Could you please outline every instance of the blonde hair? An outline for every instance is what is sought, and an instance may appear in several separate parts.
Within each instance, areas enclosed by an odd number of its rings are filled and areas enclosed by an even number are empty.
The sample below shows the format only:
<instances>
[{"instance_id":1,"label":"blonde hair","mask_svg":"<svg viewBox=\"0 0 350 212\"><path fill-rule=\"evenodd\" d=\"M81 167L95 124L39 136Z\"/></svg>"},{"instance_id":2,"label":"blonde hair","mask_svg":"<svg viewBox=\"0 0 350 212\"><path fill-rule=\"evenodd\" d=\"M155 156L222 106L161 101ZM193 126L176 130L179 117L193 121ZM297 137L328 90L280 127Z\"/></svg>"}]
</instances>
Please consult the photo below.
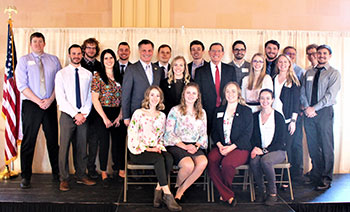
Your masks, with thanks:
<instances>
[{"instance_id":1,"label":"blonde hair","mask_svg":"<svg viewBox=\"0 0 350 212\"><path fill-rule=\"evenodd\" d=\"M195 118L198 119L202 119L203 117L203 113L200 89L198 85L199 84L193 83L195 82L191 82L184 86L184 88L181 97L180 105L179 110L181 114L182 115L186 115L187 111L187 106L185 100L185 94L186 90L190 87L195 87L198 93L198 98L195 102L194 104Z\"/></svg>"},{"instance_id":2,"label":"blonde hair","mask_svg":"<svg viewBox=\"0 0 350 212\"><path fill-rule=\"evenodd\" d=\"M162 91L158 86L154 85L148 87L144 94L144 99L143 99L141 107L145 109L150 109L149 102L150 104L150 98L149 96L151 91L154 89L158 91L160 95L160 100L157 106L156 105L156 110L164 110L165 107L163 103L164 99L164 95Z\"/></svg>"},{"instance_id":3,"label":"blonde hair","mask_svg":"<svg viewBox=\"0 0 350 212\"><path fill-rule=\"evenodd\" d=\"M247 85L248 90L258 89L262 88L262 84L265 76L266 74L266 62L264 58L263 54L259 53L255 53L257 54L254 54L251 60L251 64L249 69L248 82L248 87ZM262 58L264 63L263 62L263 67L257 80L257 82L255 86L253 87L255 75L254 72L253 64L252 64L255 57L257 57L258 56Z\"/></svg>"},{"instance_id":4,"label":"blonde hair","mask_svg":"<svg viewBox=\"0 0 350 212\"><path fill-rule=\"evenodd\" d=\"M234 85L236 87L237 91L238 99L238 103L242 105L246 105L246 103L243 97L242 98L242 93L240 87L237 82L229 81L231 82L228 82L225 86L223 90L224 96L224 98L222 102L222 105L225 105L227 102L226 96L225 95L227 88L229 85Z\"/></svg>"},{"instance_id":5,"label":"blonde hair","mask_svg":"<svg viewBox=\"0 0 350 212\"><path fill-rule=\"evenodd\" d=\"M183 77L185 85L189 83L190 81L191 76L190 76L187 65L185 58L182 56L177 56L172 60L171 65L171 67L169 71L168 72L168 80L167 80L169 84L176 83L176 80L174 76L174 67L175 61L182 59L184 63L184 71L183 73L184 77Z\"/></svg>"},{"instance_id":6,"label":"blonde hair","mask_svg":"<svg viewBox=\"0 0 350 212\"><path fill-rule=\"evenodd\" d=\"M289 63L289 67L287 71L286 80L286 82L289 87L289 85L291 86L293 82L298 86L300 86L300 83L294 72L292 64L293 64L289 56L285 54L280 54L282 55L279 55L276 61L277 61L278 64L278 60L279 61L281 57L285 57L288 61ZM277 65L276 66L276 74L279 74L280 72L280 71Z\"/></svg>"}]
</instances>

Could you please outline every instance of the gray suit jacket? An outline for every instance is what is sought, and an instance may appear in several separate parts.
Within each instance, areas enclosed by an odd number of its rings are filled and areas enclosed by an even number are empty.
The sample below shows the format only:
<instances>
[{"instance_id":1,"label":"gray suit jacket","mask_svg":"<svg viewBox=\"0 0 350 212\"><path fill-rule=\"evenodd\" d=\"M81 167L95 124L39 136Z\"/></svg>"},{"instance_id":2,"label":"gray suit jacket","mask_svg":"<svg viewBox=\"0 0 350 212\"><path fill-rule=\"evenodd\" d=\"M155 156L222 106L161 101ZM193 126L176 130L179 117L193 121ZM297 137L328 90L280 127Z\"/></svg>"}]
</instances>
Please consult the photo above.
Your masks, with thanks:
<instances>
[{"instance_id":1,"label":"gray suit jacket","mask_svg":"<svg viewBox=\"0 0 350 212\"><path fill-rule=\"evenodd\" d=\"M133 112L137 109L141 108L141 104L144 97L144 93L150 85L147 78L145 71L140 61L139 61L134 64L128 65L124 75L122 87L122 105L123 119L131 119ZM153 74L153 81L152 85L157 85L159 86L161 78L161 71L158 66L152 64Z\"/></svg>"}]
</instances>

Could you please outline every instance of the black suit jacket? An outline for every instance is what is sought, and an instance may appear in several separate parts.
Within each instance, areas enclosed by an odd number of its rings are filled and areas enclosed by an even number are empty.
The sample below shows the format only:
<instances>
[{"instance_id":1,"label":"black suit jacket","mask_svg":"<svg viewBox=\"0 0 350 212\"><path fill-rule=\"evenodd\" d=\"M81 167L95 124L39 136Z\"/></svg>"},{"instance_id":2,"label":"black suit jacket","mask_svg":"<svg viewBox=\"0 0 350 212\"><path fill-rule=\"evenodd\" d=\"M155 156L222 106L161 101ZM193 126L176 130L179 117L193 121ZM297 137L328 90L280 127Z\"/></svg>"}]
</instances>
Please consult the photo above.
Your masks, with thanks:
<instances>
[{"instance_id":1,"label":"black suit jacket","mask_svg":"<svg viewBox=\"0 0 350 212\"><path fill-rule=\"evenodd\" d=\"M162 70L161 75L161 80L165 79L166 77L167 79L167 76L163 68L162 66L161 68L159 61L158 61L154 63L156 65ZM167 71L169 72L171 67L170 63L169 65L168 63Z\"/></svg>"},{"instance_id":2,"label":"black suit jacket","mask_svg":"<svg viewBox=\"0 0 350 212\"><path fill-rule=\"evenodd\" d=\"M195 82L199 85L202 97L202 101L203 107L207 113L208 125L208 133L211 131L212 121L216 106L216 100L217 96L216 92L215 85L211 70L210 63L206 64L196 69ZM221 68L220 91L220 96L222 100L224 97L223 89L226 84L231 81L236 81L236 74L233 66L223 63L221 63Z\"/></svg>"},{"instance_id":3,"label":"black suit jacket","mask_svg":"<svg viewBox=\"0 0 350 212\"><path fill-rule=\"evenodd\" d=\"M266 70L267 72L267 68L270 62L271 64L271 66L270 64L271 68L271 73L269 74L271 77L271 78L275 77L276 73L276 69L275 71L276 67L276 64L277 60L276 58L275 60L271 62L267 61L266 59L266 67L267 65Z\"/></svg>"},{"instance_id":4,"label":"black suit jacket","mask_svg":"<svg viewBox=\"0 0 350 212\"><path fill-rule=\"evenodd\" d=\"M188 64L188 70L192 78L193 80L194 78L192 74L192 71L193 61L189 63ZM203 66L204 66L210 63L204 60Z\"/></svg>"},{"instance_id":5,"label":"black suit jacket","mask_svg":"<svg viewBox=\"0 0 350 212\"><path fill-rule=\"evenodd\" d=\"M286 137L287 129L283 116L279 112L275 111L274 110L275 120L275 130L273 138L271 143L267 148L268 152L280 150L285 150L286 146ZM259 117L260 111L259 111L253 114L253 116L254 127L253 128L253 133L251 139L251 144L253 148L256 147L262 148L261 133L259 122Z\"/></svg>"},{"instance_id":6,"label":"black suit jacket","mask_svg":"<svg viewBox=\"0 0 350 212\"><path fill-rule=\"evenodd\" d=\"M249 107L238 104L236 110L235 116L233 120L230 136L231 143L234 143L238 149L242 150L246 150L251 151L251 145L250 141L253 130L253 117L251 109ZM225 143L223 126L223 122L227 105L227 104L221 106L215 110L215 116L213 120L212 133L212 138L215 145L219 141L224 145L229 145Z\"/></svg>"},{"instance_id":7,"label":"black suit jacket","mask_svg":"<svg viewBox=\"0 0 350 212\"><path fill-rule=\"evenodd\" d=\"M92 74L93 76L94 74L94 72L100 72L101 68L102 68L101 64L102 63L97 60L96 59L92 66L89 66L83 57L81 61L81 66L86 69L90 71Z\"/></svg>"},{"instance_id":8,"label":"black suit jacket","mask_svg":"<svg viewBox=\"0 0 350 212\"><path fill-rule=\"evenodd\" d=\"M118 69L119 73L121 73L121 74L122 78L123 81L123 77L125 73L126 69L128 66L132 64L132 63L128 61L127 67L126 67L124 71L124 74L122 74L121 72L120 65L119 60L118 62L117 60L116 65Z\"/></svg>"},{"instance_id":9,"label":"black suit jacket","mask_svg":"<svg viewBox=\"0 0 350 212\"><path fill-rule=\"evenodd\" d=\"M140 61L139 61L134 64L129 65L126 70L124 75L122 89L122 105L123 119L131 119L133 112L137 109L141 108L141 104L144 97L144 93L150 85L148 80L144 69ZM161 77L161 73L158 66L152 64L153 74L153 81L152 85L156 85L159 86Z\"/></svg>"}]
</instances>

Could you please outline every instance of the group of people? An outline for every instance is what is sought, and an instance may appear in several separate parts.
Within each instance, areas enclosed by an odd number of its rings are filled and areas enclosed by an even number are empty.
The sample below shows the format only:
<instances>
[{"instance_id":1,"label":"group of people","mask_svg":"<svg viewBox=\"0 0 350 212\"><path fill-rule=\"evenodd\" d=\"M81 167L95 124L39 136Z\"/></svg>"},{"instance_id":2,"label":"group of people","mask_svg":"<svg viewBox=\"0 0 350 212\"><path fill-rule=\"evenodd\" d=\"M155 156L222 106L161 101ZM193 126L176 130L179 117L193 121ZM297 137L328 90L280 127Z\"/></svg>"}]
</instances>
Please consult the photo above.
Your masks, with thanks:
<instances>
[{"instance_id":1,"label":"group of people","mask_svg":"<svg viewBox=\"0 0 350 212\"><path fill-rule=\"evenodd\" d=\"M254 54L250 63L245 60L246 45L241 39L232 44L233 60L230 64L223 63L224 47L219 43L213 43L209 48L210 63L203 59L205 47L201 41L193 40L189 48L194 61L188 64L183 56L175 56L170 65L171 47L165 43L158 48L158 62L152 63L154 44L149 40L141 40L138 44L140 60L133 64L129 62L130 48L128 43L122 41L118 46L117 56L111 49L102 50L100 62L96 59L100 52L98 40L91 38L85 40L82 46L74 44L68 48L70 64L62 70L57 57L44 53L45 37L39 32L31 34L30 43L32 52L20 59L16 69L17 86L23 95L22 114L24 136L21 149L22 188L30 188L31 168L37 133L42 123L45 135L54 179L60 179L60 191L69 191L68 151L72 142L76 182L93 186L99 176L95 165L96 155L99 151L101 178L104 187L110 187L110 180L106 172L110 139L111 138L114 176L118 178L125 178L124 161L126 134L128 155L132 162L140 164L153 164L158 182L154 192L153 207L158 207L164 202L170 211L180 211L184 193L202 174L207 167L209 175L220 195L219 199L233 207L238 203L232 188L232 182L238 166L249 163L258 189L257 201L273 206L278 199L273 165L284 161L287 154L292 166L293 181L314 184L318 190L328 189L331 185L334 159L333 142L333 105L340 86L340 73L328 64L332 51L328 45L309 45L306 50L311 66L307 71L296 65L296 49L290 45L279 55L279 43L273 39L265 43L265 56L260 53ZM313 167L305 181L303 174L302 129L304 124ZM179 168L175 188L175 197L170 190L167 177L175 163ZM56 101L61 114L60 121L60 146L58 147L58 134ZM264 175L269 184L266 190L264 182Z\"/></svg>"}]
</instances>

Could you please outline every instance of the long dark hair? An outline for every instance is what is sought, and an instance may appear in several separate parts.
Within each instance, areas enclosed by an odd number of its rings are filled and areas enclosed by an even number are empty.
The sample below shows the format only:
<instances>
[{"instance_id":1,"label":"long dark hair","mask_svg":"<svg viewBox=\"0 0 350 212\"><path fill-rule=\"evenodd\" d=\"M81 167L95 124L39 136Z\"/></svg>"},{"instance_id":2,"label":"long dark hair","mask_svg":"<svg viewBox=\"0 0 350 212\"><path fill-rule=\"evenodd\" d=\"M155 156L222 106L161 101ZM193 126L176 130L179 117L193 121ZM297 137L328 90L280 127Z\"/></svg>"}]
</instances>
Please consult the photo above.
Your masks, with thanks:
<instances>
[{"instance_id":1,"label":"long dark hair","mask_svg":"<svg viewBox=\"0 0 350 212\"><path fill-rule=\"evenodd\" d=\"M111 54L115 61L113 68L113 74L115 81L121 84L122 84L122 77L120 73L116 56L113 50L109 49L104 49L106 50L103 50L100 57L101 65L102 68L99 72L100 76L106 85L108 85L108 78L107 76L105 67L104 62L104 57L106 53L107 53Z\"/></svg>"}]
</instances>

